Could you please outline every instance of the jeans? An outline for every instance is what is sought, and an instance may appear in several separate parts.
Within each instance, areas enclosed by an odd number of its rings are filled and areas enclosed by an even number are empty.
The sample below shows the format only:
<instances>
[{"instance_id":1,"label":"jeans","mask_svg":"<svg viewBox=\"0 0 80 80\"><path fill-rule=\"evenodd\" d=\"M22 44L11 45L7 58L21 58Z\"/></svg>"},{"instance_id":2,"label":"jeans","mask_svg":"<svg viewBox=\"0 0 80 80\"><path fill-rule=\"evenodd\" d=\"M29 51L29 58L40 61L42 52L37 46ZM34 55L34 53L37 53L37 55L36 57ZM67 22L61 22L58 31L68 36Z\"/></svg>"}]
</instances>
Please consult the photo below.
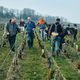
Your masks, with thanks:
<instances>
[{"instance_id":1,"label":"jeans","mask_svg":"<svg viewBox=\"0 0 80 80\"><path fill-rule=\"evenodd\" d=\"M59 51L61 47L60 42L61 44L61 38L58 36L53 39L52 40L52 56L54 51L58 54Z\"/></svg>"},{"instance_id":2,"label":"jeans","mask_svg":"<svg viewBox=\"0 0 80 80\"><path fill-rule=\"evenodd\" d=\"M40 30L41 34L41 38L44 42L46 39L46 34L45 29L42 29Z\"/></svg>"},{"instance_id":3,"label":"jeans","mask_svg":"<svg viewBox=\"0 0 80 80\"><path fill-rule=\"evenodd\" d=\"M27 38L28 48L32 48L33 46L34 37L34 33L30 33L32 34L27 34Z\"/></svg>"}]
</instances>

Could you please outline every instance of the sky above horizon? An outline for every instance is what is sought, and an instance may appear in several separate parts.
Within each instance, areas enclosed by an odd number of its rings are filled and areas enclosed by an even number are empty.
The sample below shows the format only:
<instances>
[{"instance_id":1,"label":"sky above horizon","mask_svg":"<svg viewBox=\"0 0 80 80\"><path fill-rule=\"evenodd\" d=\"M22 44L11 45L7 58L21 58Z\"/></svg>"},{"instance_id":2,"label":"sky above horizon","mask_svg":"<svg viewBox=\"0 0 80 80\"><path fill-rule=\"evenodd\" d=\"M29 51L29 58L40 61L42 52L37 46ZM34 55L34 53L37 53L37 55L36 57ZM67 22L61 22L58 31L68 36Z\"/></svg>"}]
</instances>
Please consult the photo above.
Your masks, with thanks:
<instances>
[{"instance_id":1,"label":"sky above horizon","mask_svg":"<svg viewBox=\"0 0 80 80\"><path fill-rule=\"evenodd\" d=\"M12 9L10 8L22 10L24 8L29 8L33 9L37 12L38 12L43 15L60 16L61 17L62 16L68 19L68 21L75 23L80 23L80 9L79 11L80 5L80 0L21 0L23 1L17 0L0 0L0 6L3 6L7 8Z\"/></svg>"}]
</instances>

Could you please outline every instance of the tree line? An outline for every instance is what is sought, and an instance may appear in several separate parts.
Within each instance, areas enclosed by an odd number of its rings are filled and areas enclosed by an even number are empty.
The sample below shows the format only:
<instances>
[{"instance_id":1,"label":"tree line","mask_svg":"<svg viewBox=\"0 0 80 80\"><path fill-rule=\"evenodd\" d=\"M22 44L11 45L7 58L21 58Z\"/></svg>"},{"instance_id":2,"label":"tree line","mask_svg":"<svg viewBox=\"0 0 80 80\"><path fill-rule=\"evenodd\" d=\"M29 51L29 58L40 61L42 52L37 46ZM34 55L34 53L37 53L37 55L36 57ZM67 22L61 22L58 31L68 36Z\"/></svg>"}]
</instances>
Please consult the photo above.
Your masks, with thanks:
<instances>
[{"instance_id":1,"label":"tree line","mask_svg":"<svg viewBox=\"0 0 80 80\"><path fill-rule=\"evenodd\" d=\"M16 19L21 19L21 18L25 19L29 16L33 16L33 20L36 21L42 16L42 15L35 11L35 10L27 8L21 9L23 10L13 9L9 9L2 6L0 6L0 18L3 19L7 18L8 19L14 17L18 18ZM47 22L51 22L55 21L55 18L59 16L54 17L56 16L45 16L45 18ZM68 20L63 17L61 17L61 20L66 22Z\"/></svg>"}]
</instances>

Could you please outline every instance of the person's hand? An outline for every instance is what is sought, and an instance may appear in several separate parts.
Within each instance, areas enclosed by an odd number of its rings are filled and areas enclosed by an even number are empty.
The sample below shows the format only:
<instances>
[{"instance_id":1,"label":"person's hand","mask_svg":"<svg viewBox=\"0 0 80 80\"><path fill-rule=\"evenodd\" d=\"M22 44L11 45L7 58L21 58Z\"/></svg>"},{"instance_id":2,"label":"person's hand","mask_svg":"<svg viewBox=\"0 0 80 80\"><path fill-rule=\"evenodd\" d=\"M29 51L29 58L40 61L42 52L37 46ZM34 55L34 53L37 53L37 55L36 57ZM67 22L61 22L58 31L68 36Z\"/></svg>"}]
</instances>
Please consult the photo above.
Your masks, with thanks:
<instances>
[{"instance_id":1,"label":"person's hand","mask_svg":"<svg viewBox=\"0 0 80 80\"><path fill-rule=\"evenodd\" d=\"M35 29L36 28L33 28L33 32Z\"/></svg>"},{"instance_id":2,"label":"person's hand","mask_svg":"<svg viewBox=\"0 0 80 80\"><path fill-rule=\"evenodd\" d=\"M8 35L9 35L9 32L5 33Z\"/></svg>"},{"instance_id":3,"label":"person's hand","mask_svg":"<svg viewBox=\"0 0 80 80\"><path fill-rule=\"evenodd\" d=\"M71 35L71 33L72 32L68 31L68 35Z\"/></svg>"}]
</instances>

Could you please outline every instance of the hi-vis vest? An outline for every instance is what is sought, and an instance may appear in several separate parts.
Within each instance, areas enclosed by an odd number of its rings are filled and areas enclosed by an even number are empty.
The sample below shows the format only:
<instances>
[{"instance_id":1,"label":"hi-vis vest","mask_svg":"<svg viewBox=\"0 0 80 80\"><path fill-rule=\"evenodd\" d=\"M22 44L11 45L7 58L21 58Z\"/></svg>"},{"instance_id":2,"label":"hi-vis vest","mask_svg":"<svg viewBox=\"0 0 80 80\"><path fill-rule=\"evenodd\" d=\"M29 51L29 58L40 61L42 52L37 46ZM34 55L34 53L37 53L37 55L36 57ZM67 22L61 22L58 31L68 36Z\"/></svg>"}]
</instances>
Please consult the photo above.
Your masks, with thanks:
<instances>
[{"instance_id":1,"label":"hi-vis vest","mask_svg":"<svg viewBox=\"0 0 80 80\"><path fill-rule=\"evenodd\" d=\"M45 24L45 20L42 20L42 19L37 22L41 25Z\"/></svg>"}]
</instances>

